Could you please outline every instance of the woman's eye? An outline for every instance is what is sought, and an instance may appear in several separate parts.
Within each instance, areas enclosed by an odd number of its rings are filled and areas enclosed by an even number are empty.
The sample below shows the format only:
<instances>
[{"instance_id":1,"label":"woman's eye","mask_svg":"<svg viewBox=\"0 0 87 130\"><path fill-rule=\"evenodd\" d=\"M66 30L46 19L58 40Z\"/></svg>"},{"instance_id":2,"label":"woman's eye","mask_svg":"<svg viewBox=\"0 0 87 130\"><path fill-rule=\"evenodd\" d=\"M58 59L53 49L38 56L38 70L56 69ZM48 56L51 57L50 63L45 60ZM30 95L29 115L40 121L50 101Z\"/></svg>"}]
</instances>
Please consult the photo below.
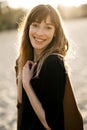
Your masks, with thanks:
<instances>
[{"instance_id":1,"label":"woman's eye","mask_svg":"<svg viewBox=\"0 0 87 130\"><path fill-rule=\"evenodd\" d=\"M32 26L36 27L40 26L36 23L32 23Z\"/></svg>"},{"instance_id":2,"label":"woman's eye","mask_svg":"<svg viewBox=\"0 0 87 130\"><path fill-rule=\"evenodd\" d=\"M51 29L53 28L49 26L45 27L50 30Z\"/></svg>"}]
</instances>

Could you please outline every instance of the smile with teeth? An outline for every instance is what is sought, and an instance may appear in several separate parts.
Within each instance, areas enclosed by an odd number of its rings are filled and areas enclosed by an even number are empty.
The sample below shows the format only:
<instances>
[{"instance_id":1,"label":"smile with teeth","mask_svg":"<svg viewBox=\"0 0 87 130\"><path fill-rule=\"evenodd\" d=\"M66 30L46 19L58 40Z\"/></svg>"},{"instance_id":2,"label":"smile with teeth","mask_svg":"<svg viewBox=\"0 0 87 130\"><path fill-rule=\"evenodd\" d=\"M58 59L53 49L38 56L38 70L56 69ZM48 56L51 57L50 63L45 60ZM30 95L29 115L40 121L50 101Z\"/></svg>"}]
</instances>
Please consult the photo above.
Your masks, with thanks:
<instances>
[{"instance_id":1,"label":"smile with teeth","mask_svg":"<svg viewBox=\"0 0 87 130\"><path fill-rule=\"evenodd\" d=\"M47 39L37 38L39 37L34 37L34 39L38 42L42 42L46 40Z\"/></svg>"}]
</instances>

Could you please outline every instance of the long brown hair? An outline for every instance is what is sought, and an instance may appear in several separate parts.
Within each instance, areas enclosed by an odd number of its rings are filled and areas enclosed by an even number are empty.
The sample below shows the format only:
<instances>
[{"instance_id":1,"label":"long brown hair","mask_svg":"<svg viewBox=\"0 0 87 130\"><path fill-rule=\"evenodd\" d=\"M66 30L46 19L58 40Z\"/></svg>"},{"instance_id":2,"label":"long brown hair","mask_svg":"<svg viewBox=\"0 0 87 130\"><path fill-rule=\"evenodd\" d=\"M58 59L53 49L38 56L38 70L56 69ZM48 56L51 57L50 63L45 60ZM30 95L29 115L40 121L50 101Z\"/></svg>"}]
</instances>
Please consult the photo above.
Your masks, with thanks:
<instances>
[{"instance_id":1,"label":"long brown hair","mask_svg":"<svg viewBox=\"0 0 87 130\"><path fill-rule=\"evenodd\" d=\"M51 21L53 24L55 28L55 35L52 40L50 44L48 46L42 53L39 59L39 63L37 69L37 74L39 74L41 67L44 61L48 55L55 53L62 55L63 57L65 56L67 51L69 47L67 38L66 38L64 30L62 24L62 22L59 12L54 9L54 8L49 5L45 5L41 4L42 5L39 5L33 8L26 16L22 23L23 23L23 26L19 26L19 27L23 27L22 30L22 35L20 43L21 44L19 53L18 66L19 74L18 74L20 77L22 70L22 69L27 60L33 60L34 56L34 50L31 44L29 37L29 29L31 24L37 20L39 21L37 22L40 22L44 20L46 20L47 16L50 16L51 20Z\"/></svg>"}]
</instances>

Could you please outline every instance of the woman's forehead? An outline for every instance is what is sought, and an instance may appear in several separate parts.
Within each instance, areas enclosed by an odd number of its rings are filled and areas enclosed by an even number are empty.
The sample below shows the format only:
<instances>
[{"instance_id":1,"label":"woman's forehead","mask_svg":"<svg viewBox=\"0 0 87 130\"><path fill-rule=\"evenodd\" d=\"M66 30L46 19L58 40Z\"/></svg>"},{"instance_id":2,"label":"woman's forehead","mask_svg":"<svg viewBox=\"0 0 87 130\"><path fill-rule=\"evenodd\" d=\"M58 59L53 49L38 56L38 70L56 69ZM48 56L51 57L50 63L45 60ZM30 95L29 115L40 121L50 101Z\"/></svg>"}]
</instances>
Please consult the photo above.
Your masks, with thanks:
<instances>
[{"instance_id":1,"label":"woman's forehead","mask_svg":"<svg viewBox=\"0 0 87 130\"><path fill-rule=\"evenodd\" d=\"M37 22L41 22L44 21L46 23L52 23L52 21L50 15L47 16L41 19L38 17L33 21Z\"/></svg>"}]
</instances>

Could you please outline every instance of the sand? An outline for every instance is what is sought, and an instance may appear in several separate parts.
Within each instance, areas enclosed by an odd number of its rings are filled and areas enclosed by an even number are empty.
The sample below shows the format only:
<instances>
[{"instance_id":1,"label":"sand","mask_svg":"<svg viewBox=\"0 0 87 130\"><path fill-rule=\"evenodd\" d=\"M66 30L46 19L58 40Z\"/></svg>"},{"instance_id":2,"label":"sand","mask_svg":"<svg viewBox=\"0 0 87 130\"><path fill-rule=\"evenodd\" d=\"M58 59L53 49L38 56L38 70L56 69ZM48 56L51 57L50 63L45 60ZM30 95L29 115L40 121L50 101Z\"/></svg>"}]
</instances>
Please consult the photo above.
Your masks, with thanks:
<instances>
[{"instance_id":1,"label":"sand","mask_svg":"<svg viewBox=\"0 0 87 130\"><path fill-rule=\"evenodd\" d=\"M16 105L17 89L15 81L15 70L14 72L15 61L17 54L17 31L15 30L11 30L13 31L6 31L0 32L0 130L16 130L16 124L17 114ZM86 58L87 54L87 19L77 19L75 20L65 21L65 25L64 23L67 32L70 38L70 44L72 48L72 49L69 54L68 63L69 65L70 77L73 87L74 92L76 97L77 102L81 112L84 122L84 130L87 130L87 62ZM70 55L71 53L71 57Z\"/></svg>"}]
</instances>

